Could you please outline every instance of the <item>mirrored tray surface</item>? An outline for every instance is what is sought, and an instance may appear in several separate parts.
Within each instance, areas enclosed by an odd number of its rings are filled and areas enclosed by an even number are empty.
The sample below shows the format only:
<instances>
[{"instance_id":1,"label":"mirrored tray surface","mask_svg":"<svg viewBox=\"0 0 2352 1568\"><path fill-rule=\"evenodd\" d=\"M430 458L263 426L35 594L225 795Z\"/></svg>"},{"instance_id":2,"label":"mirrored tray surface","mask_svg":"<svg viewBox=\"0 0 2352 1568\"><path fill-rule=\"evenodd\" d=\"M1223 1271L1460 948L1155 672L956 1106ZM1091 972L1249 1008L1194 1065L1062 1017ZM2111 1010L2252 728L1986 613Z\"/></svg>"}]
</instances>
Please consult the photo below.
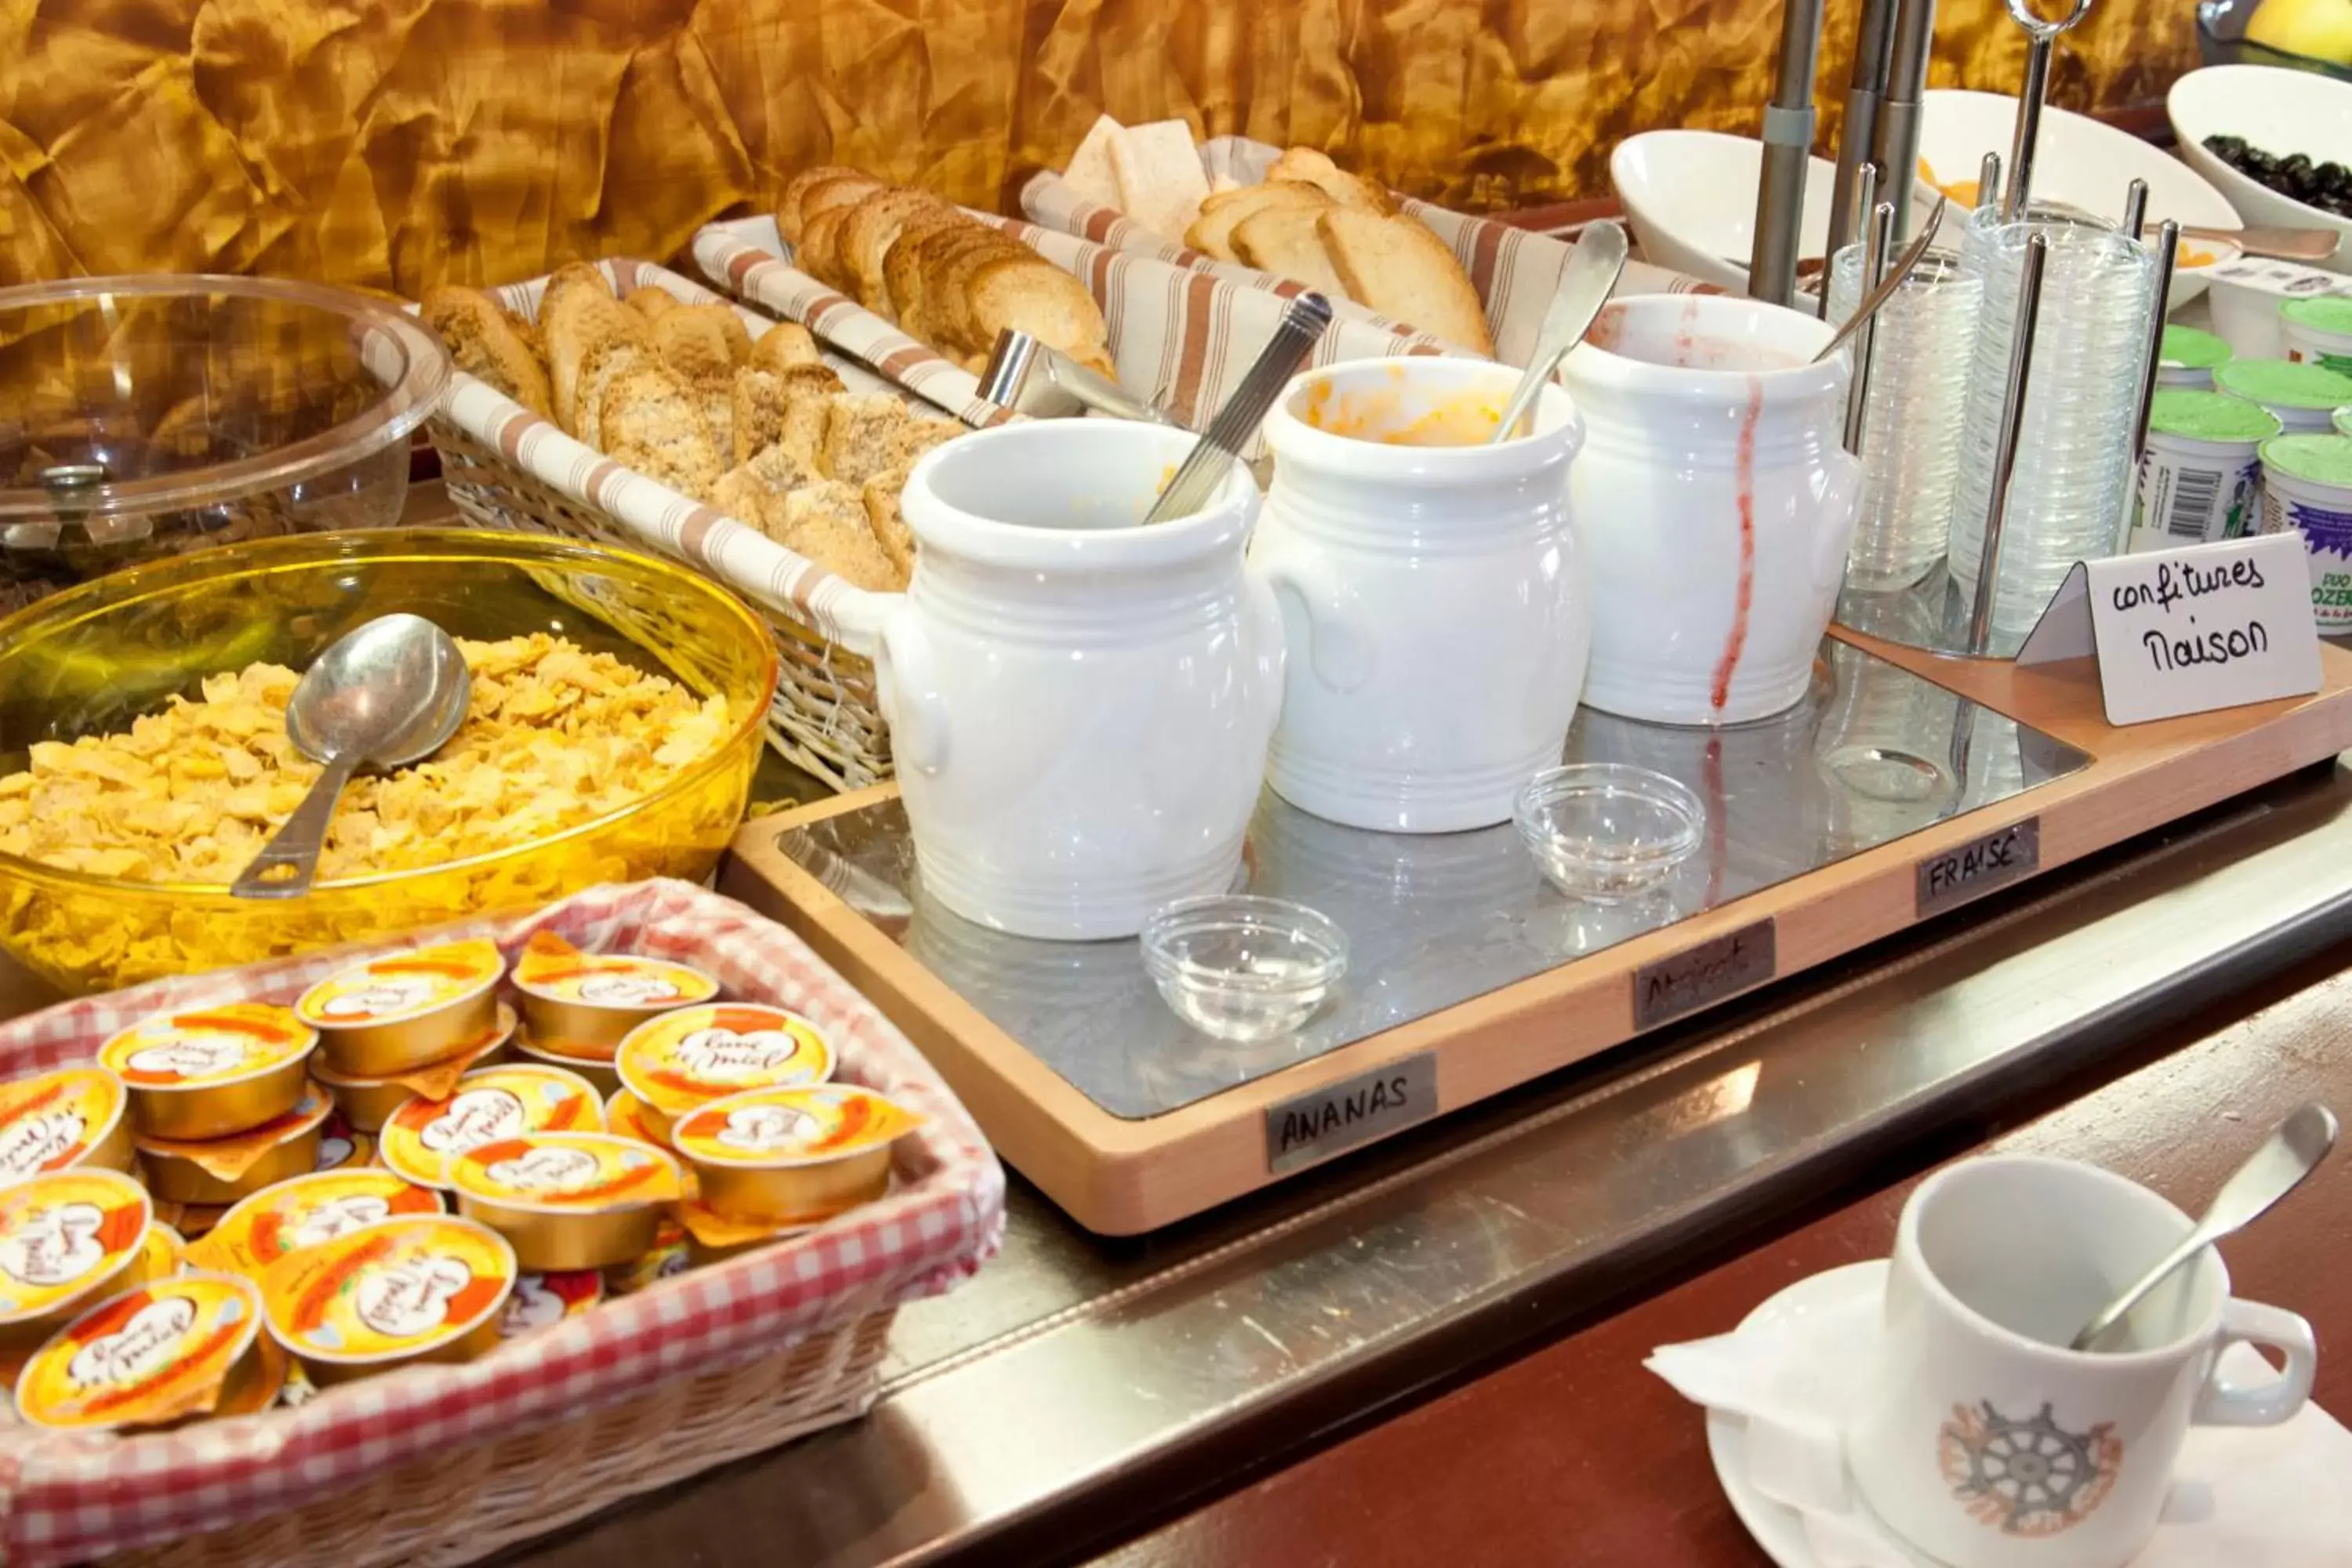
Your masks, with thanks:
<instances>
[{"instance_id":1,"label":"mirrored tray surface","mask_svg":"<svg viewBox=\"0 0 2352 1568\"><path fill-rule=\"evenodd\" d=\"M1654 726L1581 710L1564 760L1630 763L1673 775L1701 795L1709 816L1702 847L1661 889L1637 901L1601 906L1571 900L1544 882L1512 824L1448 836L1389 836L1312 818L1267 791L1252 825L1243 887L1317 908L1344 928L1351 947L1350 972L1302 1030L1274 1041L1241 1046L1198 1034L1171 1012L1145 972L1136 941L1064 944L1011 936L961 920L923 894L903 810L895 799L785 832L778 847L1104 1111L1128 1119L1154 1116L1534 975L2074 772L2090 761L2084 753L1833 638L1823 642L1809 696L1786 715L1721 730Z\"/></svg>"}]
</instances>

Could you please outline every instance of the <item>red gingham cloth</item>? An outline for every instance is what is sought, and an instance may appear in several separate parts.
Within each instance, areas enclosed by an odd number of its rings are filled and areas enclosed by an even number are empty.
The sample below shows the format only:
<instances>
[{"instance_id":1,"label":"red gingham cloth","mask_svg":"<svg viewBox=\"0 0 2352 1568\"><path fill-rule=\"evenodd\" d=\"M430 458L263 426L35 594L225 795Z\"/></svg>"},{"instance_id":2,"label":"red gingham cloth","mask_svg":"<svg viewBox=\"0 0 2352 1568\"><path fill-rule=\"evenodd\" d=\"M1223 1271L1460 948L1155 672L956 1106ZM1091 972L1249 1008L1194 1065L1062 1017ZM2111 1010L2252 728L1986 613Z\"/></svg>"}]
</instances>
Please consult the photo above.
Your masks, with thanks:
<instances>
[{"instance_id":1,"label":"red gingham cloth","mask_svg":"<svg viewBox=\"0 0 2352 1568\"><path fill-rule=\"evenodd\" d=\"M315 1500L418 1455L571 1417L670 1379L744 1363L886 1306L951 1289L997 1249L1003 1229L1004 1175L981 1132L936 1073L893 1025L791 932L732 900L678 881L594 888L529 917L465 922L447 936L491 935L511 960L532 932L551 929L586 950L631 952L675 959L710 973L732 997L776 1003L808 1016L837 1047L838 1075L927 1113L929 1122L899 1144L892 1194L795 1239L688 1273L511 1342L467 1365L412 1367L332 1389L303 1406L146 1435L65 1434L0 1425L0 1552L14 1568L73 1562L134 1546L215 1531ZM313 982L369 954L417 945L415 935L148 985L61 1005L0 1029L0 1079L87 1060L109 1035L154 1012L232 994L289 1004Z\"/></svg>"}]
</instances>

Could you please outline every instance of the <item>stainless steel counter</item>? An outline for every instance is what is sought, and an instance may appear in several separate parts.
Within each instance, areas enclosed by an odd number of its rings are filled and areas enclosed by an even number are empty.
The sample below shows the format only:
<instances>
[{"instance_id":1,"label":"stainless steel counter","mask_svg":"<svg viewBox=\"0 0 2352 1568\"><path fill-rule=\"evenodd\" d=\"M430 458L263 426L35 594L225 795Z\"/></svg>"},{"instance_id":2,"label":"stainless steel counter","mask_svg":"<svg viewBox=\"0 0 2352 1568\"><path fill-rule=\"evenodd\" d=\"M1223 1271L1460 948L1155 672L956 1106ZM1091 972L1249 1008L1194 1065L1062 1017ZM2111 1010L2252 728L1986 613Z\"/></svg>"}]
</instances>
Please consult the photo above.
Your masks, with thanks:
<instances>
[{"instance_id":1,"label":"stainless steel counter","mask_svg":"<svg viewBox=\"0 0 2352 1568\"><path fill-rule=\"evenodd\" d=\"M1861 1164L1961 1125L2127 1044L2157 1020L2220 999L2352 933L2352 775L2339 766L2308 773L1967 910L1925 930L1349 1160L1243 1207L1130 1244L1080 1234L1016 1180L1005 1254L956 1295L905 1310L895 1331L885 1394L870 1418L645 1500L512 1558L562 1563L1028 1562L1063 1558L1300 1441L1596 1310L1663 1271L1723 1254L1746 1228L1829 1195Z\"/></svg>"}]
</instances>

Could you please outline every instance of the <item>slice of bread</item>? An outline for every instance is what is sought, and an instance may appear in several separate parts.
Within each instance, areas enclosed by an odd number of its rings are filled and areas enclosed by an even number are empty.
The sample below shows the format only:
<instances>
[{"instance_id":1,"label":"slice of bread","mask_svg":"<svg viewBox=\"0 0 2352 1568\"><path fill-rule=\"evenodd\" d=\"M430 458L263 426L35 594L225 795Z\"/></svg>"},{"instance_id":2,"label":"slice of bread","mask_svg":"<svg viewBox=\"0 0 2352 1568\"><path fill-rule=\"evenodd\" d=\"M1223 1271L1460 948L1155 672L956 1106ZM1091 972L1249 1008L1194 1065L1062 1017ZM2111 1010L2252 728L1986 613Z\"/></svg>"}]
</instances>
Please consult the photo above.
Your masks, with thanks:
<instances>
[{"instance_id":1,"label":"slice of bread","mask_svg":"<svg viewBox=\"0 0 2352 1568\"><path fill-rule=\"evenodd\" d=\"M1108 363L1108 326L1101 309L1084 282L1025 247L1016 247L1018 254L991 258L971 275L966 297L974 331L967 347L983 353L992 347L1000 331L1009 326L1027 332L1046 344L1098 369Z\"/></svg>"},{"instance_id":2,"label":"slice of bread","mask_svg":"<svg viewBox=\"0 0 2352 1568\"><path fill-rule=\"evenodd\" d=\"M604 394L601 433L607 456L687 496L699 498L710 495L722 470L717 445L709 429L700 400L686 382L665 365L642 361L616 375Z\"/></svg>"},{"instance_id":3,"label":"slice of bread","mask_svg":"<svg viewBox=\"0 0 2352 1568\"><path fill-rule=\"evenodd\" d=\"M577 436L577 394L588 353L601 342L615 338L641 343L647 341L648 325L644 317L617 300L593 268L565 268L551 279L541 307L538 329L550 378L552 406L557 424Z\"/></svg>"},{"instance_id":4,"label":"slice of bread","mask_svg":"<svg viewBox=\"0 0 2352 1568\"><path fill-rule=\"evenodd\" d=\"M1209 195L1208 183L1189 126L1181 120L1167 120L1128 129L1111 142L1108 155L1118 195L1118 208L1149 229L1173 237L1181 237L1201 216L1202 204Z\"/></svg>"},{"instance_id":5,"label":"slice of bread","mask_svg":"<svg viewBox=\"0 0 2352 1568\"><path fill-rule=\"evenodd\" d=\"M907 306L902 290L919 298L919 244L942 235L967 232L976 226L964 215L941 204L938 209L917 212L906 219L884 253L878 288L869 308L903 327Z\"/></svg>"},{"instance_id":6,"label":"slice of bread","mask_svg":"<svg viewBox=\"0 0 2352 1568\"><path fill-rule=\"evenodd\" d=\"M804 208L807 196L819 186L842 178L863 180L866 178L860 171L839 165L822 165L803 171L789 182L782 194L776 216L781 235L788 246L797 244L806 216Z\"/></svg>"},{"instance_id":7,"label":"slice of bread","mask_svg":"<svg viewBox=\"0 0 2352 1568\"><path fill-rule=\"evenodd\" d=\"M1052 265L997 230L984 229L982 242L961 249L925 279L926 299L935 342L960 353L985 353L992 346L999 322L982 323L975 307L979 279L989 268L1024 264Z\"/></svg>"},{"instance_id":8,"label":"slice of bread","mask_svg":"<svg viewBox=\"0 0 2352 1568\"><path fill-rule=\"evenodd\" d=\"M1317 186L1291 183L1272 183L1242 187L1230 192L1213 195L1202 203L1201 217L1185 232L1185 244L1215 258L1237 262L1241 259L1231 240L1234 228L1256 212L1276 207L1300 207L1318 209L1333 205L1330 198Z\"/></svg>"},{"instance_id":9,"label":"slice of bread","mask_svg":"<svg viewBox=\"0 0 2352 1568\"><path fill-rule=\"evenodd\" d=\"M1241 260L1253 267L1305 283L1328 295L1348 295L1317 227L1324 209L1276 206L1257 211L1233 229L1233 246Z\"/></svg>"},{"instance_id":10,"label":"slice of bread","mask_svg":"<svg viewBox=\"0 0 2352 1568\"><path fill-rule=\"evenodd\" d=\"M530 336L530 328L482 290L446 285L427 291L419 306L424 321L442 338L455 364L518 403L545 417L552 413L552 395L547 374Z\"/></svg>"},{"instance_id":11,"label":"slice of bread","mask_svg":"<svg viewBox=\"0 0 2352 1568\"><path fill-rule=\"evenodd\" d=\"M1387 217L1336 207L1322 213L1318 231L1349 297L1380 313L1490 357L1493 345L1476 290L1449 247L1419 220L1409 216Z\"/></svg>"},{"instance_id":12,"label":"slice of bread","mask_svg":"<svg viewBox=\"0 0 2352 1568\"><path fill-rule=\"evenodd\" d=\"M801 240L794 248L793 264L799 269L832 288L846 290L846 280L841 268L837 239L852 208L848 206L833 206L812 212L804 226Z\"/></svg>"},{"instance_id":13,"label":"slice of bread","mask_svg":"<svg viewBox=\"0 0 2352 1568\"><path fill-rule=\"evenodd\" d=\"M1313 149L1296 146L1285 152L1266 172L1267 181L1302 183L1322 189L1338 205L1391 216L1398 210L1389 192L1375 182L1339 169L1327 154Z\"/></svg>"},{"instance_id":14,"label":"slice of bread","mask_svg":"<svg viewBox=\"0 0 2352 1568\"><path fill-rule=\"evenodd\" d=\"M1081 197L1100 206L1118 206L1119 193L1110 160L1110 147L1124 128L1108 114L1098 116L1067 163L1064 177Z\"/></svg>"},{"instance_id":15,"label":"slice of bread","mask_svg":"<svg viewBox=\"0 0 2352 1568\"><path fill-rule=\"evenodd\" d=\"M978 224L959 218L954 224L931 229L916 237L901 237L886 259L887 286L898 325L909 336L919 342L936 344L943 341L938 317L946 310L944 301L935 312L931 286L949 262L967 247L986 247L991 233Z\"/></svg>"},{"instance_id":16,"label":"slice of bread","mask_svg":"<svg viewBox=\"0 0 2352 1568\"><path fill-rule=\"evenodd\" d=\"M681 301L663 289L653 286L641 286L622 296L623 302L650 320L679 305Z\"/></svg>"},{"instance_id":17,"label":"slice of bread","mask_svg":"<svg viewBox=\"0 0 2352 1568\"><path fill-rule=\"evenodd\" d=\"M822 458L823 471L833 479L861 486L873 477L896 467L910 464L919 455L961 433L961 426L952 422L918 418L898 397L886 394L838 395L831 400Z\"/></svg>"},{"instance_id":18,"label":"slice of bread","mask_svg":"<svg viewBox=\"0 0 2352 1568\"><path fill-rule=\"evenodd\" d=\"M750 368L772 372L781 371L794 365L821 363L821 356L814 339L806 328L796 322L778 322L752 342L745 364Z\"/></svg>"},{"instance_id":19,"label":"slice of bread","mask_svg":"<svg viewBox=\"0 0 2352 1568\"><path fill-rule=\"evenodd\" d=\"M814 472L819 469L831 399L845 390L840 377L824 366L802 366L778 374L782 398L782 418L776 440L793 459Z\"/></svg>"},{"instance_id":20,"label":"slice of bread","mask_svg":"<svg viewBox=\"0 0 2352 1568\"><path fill-rule=\"evenodd\" d=\"M947 205L925 191L891 187L870 195L851 208L835 239L841 271L853 297L871 310L886 296L885 263L889 247L910 219L924 213L944 210Z\"/></svg>"},{"instance_id":21,"label":"slice of bread","mask_svg":"<svg viewBox=\"0 0 2352 1568\"><path fill-rule=\"evenodd\" d=\"M598 450L604 449L603 414L606 395L614 378L642 361L652 362L656 358L648 344L628 339L610 338L593 347L584 361L576 399L573 436L584 445Z\"/></svg>"},{"instance_id":22,"label":"slice of bread","mask_svg":"<svg viewBox=\"0 0 2352 1568\"><path fill-rule=\"evenodd\" d=\"M782 378L770 372L748 367L735 373L730 387L730 455L737 465L744 464L762 449L781 440L786 403Z\"/></svg>"},{"instance_id":23,"label":"slice of bread","mask_svg":"<svg viewBox=\"0 0 2352 1568\"><path fill-rule=\"evenodd\" d=\"M869 522L877 541L898 571L909 578L914 568L917 542L903 516L901 499L914 463L908 459L867 479L861 489Z\"/></svg>"},{"instance_id":24,"label":"slice of bread","mask_svg":"<svg viewBox=\"0 0 2352 1568\"><path fill-rule=\"evenodd\" d=\"M876 539L859 488L832 480L821 480L794 489L784 499L783 543L863 589L886 592L901 589L906 582Z\"/></svg>"},{"instance_id":25,"label":"slice of bread","mask_svg":"<svg viewBox=\"0 0 2352 1568\"><path fill-rule=\"evenodd\" d=\"M649 328L652 344L664 362L690 381L730 379L737 365L749 360L751 347L747 329L731 308L717 304L682 304L653 320Z\"/></svg>"}]
</instances>

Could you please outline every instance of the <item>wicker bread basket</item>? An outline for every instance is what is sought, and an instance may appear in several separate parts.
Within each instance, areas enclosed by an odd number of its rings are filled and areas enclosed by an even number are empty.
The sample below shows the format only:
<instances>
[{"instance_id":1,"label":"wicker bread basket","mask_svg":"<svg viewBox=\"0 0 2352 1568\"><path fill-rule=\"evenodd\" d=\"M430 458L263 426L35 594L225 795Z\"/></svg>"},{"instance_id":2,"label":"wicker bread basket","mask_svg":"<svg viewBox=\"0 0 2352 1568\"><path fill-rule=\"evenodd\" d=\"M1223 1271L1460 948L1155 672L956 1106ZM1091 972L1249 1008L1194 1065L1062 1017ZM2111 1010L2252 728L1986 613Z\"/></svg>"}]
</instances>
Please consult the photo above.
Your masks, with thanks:
<instances>
[{"instance_id":1,"label":"wicker bread basket","mask_svg":"<svg viewBox=\"0 0 2352 1568\"><path fill-rule=\"evenodd\" d=\"M730 995L785 1005L813 1021L838 1050L837 1078L882 1091L928 1119L896 1145L890 1194L810 1231L655 1283L513 1340L465 1365L407 1366L328 1389L299 1406L142 1433L58 1433L0 1420L0 1561L22 1568L105 1559L181 1568L227 1563L323 1568L465 1563L681 1478L862 1414L875 1399L887 1331L899 1303L953 1288L993 1252L1003 1232L1003 1174L978 1130L929 1065L884 1017L789 931L730 900L677 881L594 888L528 918L474 921L446 934L490 936L510 958L535 931L551 930L590 951L628 951L685 963L713 975ZM0 1078L89 1060L100 1041L141 1016L228 993L282 1003L361 955L414 945L414 937L81 998L0 1027Z\"/></svg>"},{"instance_id":2,"label":"wicker bread basket","mask_svg":"<svg viewBox=\"0 0 2352 1568\"><path fill-rule=\"evenodd\" d=\"M862 590L718 510L611 462L470 375L459 371L428 428L442 458L447 493L467 522L488 529L546 532L665 552L708 573L741 594L761 612L775 635L782 666L770 725L770 742L784 758L842 791L888 779L892 764L887 728L877 709L871 657L884 619L900 596ZM642 261L617 259L599 264L616 289L658 287L683 300L726 303L721 296L676 273ZM546 279L491 291L518 314L534 319ZM889 384L854 363L835 359L833 367L856 391L893 390ZM737 308L754 338L772 327L772 318Z\"/></svg>"}]
</instances>

